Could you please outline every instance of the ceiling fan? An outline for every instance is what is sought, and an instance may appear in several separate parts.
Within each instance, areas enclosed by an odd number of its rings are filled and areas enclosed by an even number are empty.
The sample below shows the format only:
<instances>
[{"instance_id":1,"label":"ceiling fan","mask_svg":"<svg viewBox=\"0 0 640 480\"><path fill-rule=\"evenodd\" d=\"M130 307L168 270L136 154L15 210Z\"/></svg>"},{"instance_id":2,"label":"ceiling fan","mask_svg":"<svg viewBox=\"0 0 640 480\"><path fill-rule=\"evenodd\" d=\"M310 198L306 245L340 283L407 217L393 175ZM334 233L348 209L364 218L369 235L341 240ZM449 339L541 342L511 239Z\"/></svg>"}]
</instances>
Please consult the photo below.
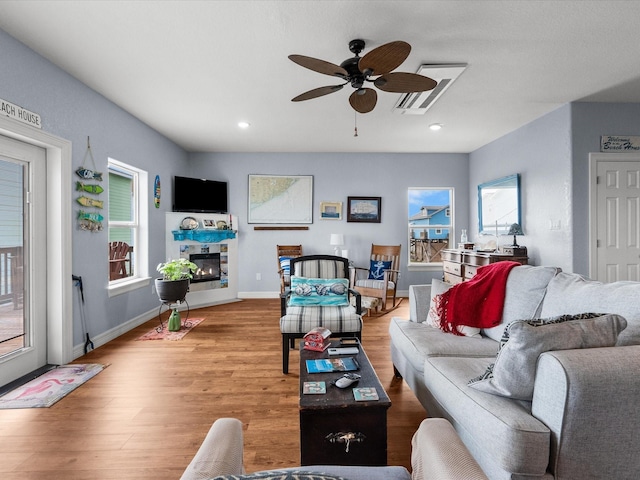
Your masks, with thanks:
<instances>
[{"instance_id":1,"label":"ceiling fan","mask_svg":"<svg viewBox=\"0 0 640 480\"><path fill-rule=\"evenodd\" d=\"M437 82L431 78L412 73L398 72L391 72L403 63L411 51L411 46L405 41L394 41L380 46L370 51L362 57L359 56L365 46L364 40L356 39L349 42L349 50L356 55L343 61L339 66L326 61L306 56L293 54L287 57L299 65L322 74L338 77L345 81L341 84L325 86L310 90L295 97L292 101L297 102L315 98L339 91L349 83L355 90L349 97L350 104L355 111L364 114L373 110L377 101L377 92L372 88L365 87L365 82L371 82L374 86L383 91L395 93L410 93L426 91L435 88Z\"/></svg>"}]
</instances>

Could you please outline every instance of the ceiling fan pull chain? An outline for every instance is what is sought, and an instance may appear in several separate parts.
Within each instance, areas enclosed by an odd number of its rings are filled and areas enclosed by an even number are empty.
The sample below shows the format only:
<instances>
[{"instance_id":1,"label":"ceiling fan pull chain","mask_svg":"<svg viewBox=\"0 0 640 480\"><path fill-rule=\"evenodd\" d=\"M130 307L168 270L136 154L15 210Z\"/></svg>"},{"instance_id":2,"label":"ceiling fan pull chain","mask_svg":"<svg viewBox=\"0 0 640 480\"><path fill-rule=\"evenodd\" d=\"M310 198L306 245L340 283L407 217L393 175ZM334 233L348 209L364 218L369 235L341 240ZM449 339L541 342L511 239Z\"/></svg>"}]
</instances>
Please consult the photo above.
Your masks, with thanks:
<instances>
[{"instance_id":1,"label":"ceiling fan pull chain","mask_svg":"<svg viewBox=\"0 0 640 480\"><path fill-rule=\"evenodd\" d=\"M357 122L357 113L358 112L354 111L354 137L358 137Z\"/></svg>"}]
</instances>

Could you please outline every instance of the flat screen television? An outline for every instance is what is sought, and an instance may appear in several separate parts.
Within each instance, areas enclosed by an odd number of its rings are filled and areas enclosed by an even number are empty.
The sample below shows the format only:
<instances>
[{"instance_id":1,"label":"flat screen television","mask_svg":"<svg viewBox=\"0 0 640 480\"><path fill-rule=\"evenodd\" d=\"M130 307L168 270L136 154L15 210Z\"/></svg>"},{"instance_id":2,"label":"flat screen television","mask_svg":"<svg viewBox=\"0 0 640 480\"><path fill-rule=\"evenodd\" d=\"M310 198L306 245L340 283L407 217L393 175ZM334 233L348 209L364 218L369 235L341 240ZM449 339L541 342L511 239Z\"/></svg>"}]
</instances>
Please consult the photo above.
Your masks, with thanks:
<instances>
[{"instance_id":1,"label":"flat screen television","mask_svg":"<svg viewBox=\"0 0 640 480\"><path fill-rule=\"evenodd\" d=\"M174 176L173 195L173 212L179 212L228 213L228 209L227 182L193 178L178 176Z\"/></svg>"}]
</instances>

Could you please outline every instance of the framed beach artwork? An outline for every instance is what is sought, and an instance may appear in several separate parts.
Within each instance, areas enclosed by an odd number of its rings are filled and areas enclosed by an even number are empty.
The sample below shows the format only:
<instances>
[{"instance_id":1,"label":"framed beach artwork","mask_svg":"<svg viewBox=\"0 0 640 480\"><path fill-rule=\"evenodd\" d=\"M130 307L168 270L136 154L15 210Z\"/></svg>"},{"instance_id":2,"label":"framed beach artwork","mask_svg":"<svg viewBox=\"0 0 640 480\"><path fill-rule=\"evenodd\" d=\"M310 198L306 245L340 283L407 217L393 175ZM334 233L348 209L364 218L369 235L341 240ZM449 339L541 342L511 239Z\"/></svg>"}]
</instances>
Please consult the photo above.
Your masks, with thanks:
<instances>
[{"instance_id":1,"label":"framed beach artwork","mask_svg":"<svg viewBox=\"0 0 640 480\"><path fill-rule=\"evenodd\" d=\"M320 202L320 218L326 220L342 220L342 202Z\"/></svg>"},{"instance_id":2,"label":"framed beach artwork","mask_svg":"<svg viewBox=\"0 0 640 480\"><path fill-rule=\"evenodd\" d=\"M307 175L256 175L250 174L248 178L248 224L308 224L313 223L313 176Z\"/></svg>"},{"instance_id":3,"label":"framed beach artwork","mask_svg":"<svg viewBox=\"0 0 640 480\"><path fill-rule=\"evenodd\" d=\"M381 197L353 197L349 196L347 204L347 222L380 223L381 221Z\"/></svg>"}]
</instances>

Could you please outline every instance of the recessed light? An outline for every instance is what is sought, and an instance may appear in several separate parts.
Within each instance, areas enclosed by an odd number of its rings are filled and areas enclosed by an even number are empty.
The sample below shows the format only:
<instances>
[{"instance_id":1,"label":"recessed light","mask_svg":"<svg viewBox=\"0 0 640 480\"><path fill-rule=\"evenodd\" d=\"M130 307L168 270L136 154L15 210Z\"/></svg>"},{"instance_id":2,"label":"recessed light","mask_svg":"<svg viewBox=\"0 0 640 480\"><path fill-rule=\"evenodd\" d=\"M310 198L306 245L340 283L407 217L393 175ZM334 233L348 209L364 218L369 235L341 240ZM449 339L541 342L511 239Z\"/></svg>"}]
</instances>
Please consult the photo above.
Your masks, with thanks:
<instances>
[{"instance_id":1,"label":"recessed light","mask_svg":"<svg viewBox=\"0 0 640 480\"><path fill-rule=\"evenodd\" d=\"M438 123L434 123L429 126L430 129L434 131L437 131L442 129L443 125Z\"/></svg>"},{"instance_id":2,"label":"recessed light","mask_svg":"<svg viewBox=\"0 0 640 480\"><path fill-rule=\"evenodd\" d=\"M247 122L242 121L238 123L238 127L244 129L245 129L249 128L250 124Z\"/></svg>"}]
</instances>

